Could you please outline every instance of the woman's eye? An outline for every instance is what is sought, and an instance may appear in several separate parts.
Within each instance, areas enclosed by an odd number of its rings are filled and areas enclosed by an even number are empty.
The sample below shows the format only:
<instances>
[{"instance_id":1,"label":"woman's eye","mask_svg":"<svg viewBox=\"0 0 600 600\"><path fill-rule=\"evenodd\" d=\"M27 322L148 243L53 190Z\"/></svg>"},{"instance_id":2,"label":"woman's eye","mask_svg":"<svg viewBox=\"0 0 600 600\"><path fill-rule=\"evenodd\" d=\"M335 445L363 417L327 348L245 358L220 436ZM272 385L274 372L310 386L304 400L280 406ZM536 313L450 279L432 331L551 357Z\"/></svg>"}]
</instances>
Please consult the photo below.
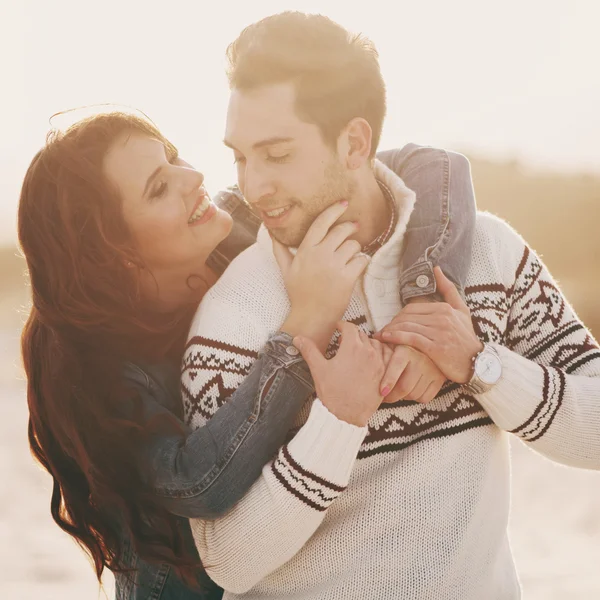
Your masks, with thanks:
<instances>
[{"instance_id":1,"label":"woman's eye","mask_svg":"<svg viewBox=\"0 0 600 600\"><path fill-rule=\"evenodd\" d=\"M245 158L242 156L234 156L234 164L239 164L245 161Z\"/></svg>"},{"instance_id":2,"label":"woman's eye","mask_svg":"<svg viewBox=\"0 0 600 600\"><path fill-rule=\"evenodd\" d=\"M151 195L151 198L159 198L163 196L167 189L167 183L165 182L161 182L158 187L156 187L153 191Z\"/></svg>"}]
</instances>

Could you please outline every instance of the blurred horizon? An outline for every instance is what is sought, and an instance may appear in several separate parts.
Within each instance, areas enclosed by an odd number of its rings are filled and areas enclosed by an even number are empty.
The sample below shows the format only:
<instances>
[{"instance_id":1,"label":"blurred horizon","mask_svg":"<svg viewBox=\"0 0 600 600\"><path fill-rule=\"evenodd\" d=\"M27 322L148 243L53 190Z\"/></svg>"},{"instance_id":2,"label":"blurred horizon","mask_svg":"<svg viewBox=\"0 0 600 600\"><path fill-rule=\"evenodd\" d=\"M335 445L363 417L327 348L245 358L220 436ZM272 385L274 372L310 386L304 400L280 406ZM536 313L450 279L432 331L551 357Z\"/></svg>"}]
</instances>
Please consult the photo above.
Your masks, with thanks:
<instances>
[{"instance_id":1,"label":"blurred horizon","mask_svg":"<svg viewBox=\"0 0 600 600\"><path fill-rule=\"evenodd\" d=\"M600 4L592 0L506 0L500 6L471 0L431 0L399 6L380 0L355 4L334 0L256 0L251 3L216 3L207 11L196 0L174 0L167 5L139 0L106 0L92 6L72 0L5 2L0 13L0 54L3 59L3 134L0 157L0 244L14 242L17 199L24 172L49 130L48 118L55 113L77 107L109 102L142 109L179 148L181 155L205 173L212 193L235 179L231 155L222 143L228 92L225 70L225 49L243 27L265 16L288 9L324 13L353 32L361 32L373 40L379 52L382 72L387 85L388 111L380 148L392 148L411 142L448 148L493 160L516 160L531 169L600 173L600 77L595 76L600 47L597 25L600 21Z\"/></svg>"}]
</instances>

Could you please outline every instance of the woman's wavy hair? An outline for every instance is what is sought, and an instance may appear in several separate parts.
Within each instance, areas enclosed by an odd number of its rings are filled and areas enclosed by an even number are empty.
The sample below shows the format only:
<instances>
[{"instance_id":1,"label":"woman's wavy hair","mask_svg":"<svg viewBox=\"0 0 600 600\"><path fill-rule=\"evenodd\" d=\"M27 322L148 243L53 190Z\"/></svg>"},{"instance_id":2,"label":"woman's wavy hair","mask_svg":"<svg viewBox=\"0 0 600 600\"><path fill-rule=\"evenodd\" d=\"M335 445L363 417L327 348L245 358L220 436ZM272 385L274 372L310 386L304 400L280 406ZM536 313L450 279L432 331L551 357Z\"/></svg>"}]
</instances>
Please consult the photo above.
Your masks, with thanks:
<instances>
[{"instance_id":1,"label":"woman's wavy hair","mask_svg":"<svg viewBox=\"0 0 600 600\"><path fill-rule=\"evenodd\" d=\"M190 305L171 313L161 312L142 297L137 268L144 268L122 213L120 196L103 175L103 159L117 137L137 132L164 142L168 154L176 155L176 150L149 120L126 113L112 112L83 119L62 132L52 132L28 168L22 188L18 214L18 236L28 267L33 305L22 334L22 355L27 378L28 432L32 454L53 477L51 517L91 555L99 581L105 567L117 573L129 570L123 559L123 526L131 535L136 551L144 560L171 564L188 584L198 582L199 560L184 543L178 523L149 493L149 480L141 475L139 450L151 434L177 426L175 421L144 421L141 401L133 389L126 386L123 370L127 361L179 361L193 309Z\"/></svg>"}]
</instances>

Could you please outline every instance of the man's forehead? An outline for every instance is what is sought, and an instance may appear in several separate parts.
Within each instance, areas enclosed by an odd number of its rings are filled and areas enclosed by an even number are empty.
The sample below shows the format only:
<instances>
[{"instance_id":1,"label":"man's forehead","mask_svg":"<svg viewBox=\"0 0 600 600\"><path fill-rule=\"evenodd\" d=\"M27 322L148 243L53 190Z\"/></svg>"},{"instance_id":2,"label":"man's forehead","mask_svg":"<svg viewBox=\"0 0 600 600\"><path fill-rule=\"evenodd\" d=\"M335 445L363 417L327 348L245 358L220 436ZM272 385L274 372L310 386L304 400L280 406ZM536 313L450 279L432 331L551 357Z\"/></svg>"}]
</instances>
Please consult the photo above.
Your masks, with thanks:
<instances>
[{"instance_id":1,"label":"man's forehead","mask_svg":"<svg viewBox=\"0 0 600 600\"><path fill-rule=\"evenodd\" d=\"M299 120L295 110L295 93L292 84L271 84L247 90L233 89L230 96L225 135L225 143L233 147L246 146L252 146L265 140L273 139L286 140L298 138L309 124Z\"/></svg>"}]
</instances>

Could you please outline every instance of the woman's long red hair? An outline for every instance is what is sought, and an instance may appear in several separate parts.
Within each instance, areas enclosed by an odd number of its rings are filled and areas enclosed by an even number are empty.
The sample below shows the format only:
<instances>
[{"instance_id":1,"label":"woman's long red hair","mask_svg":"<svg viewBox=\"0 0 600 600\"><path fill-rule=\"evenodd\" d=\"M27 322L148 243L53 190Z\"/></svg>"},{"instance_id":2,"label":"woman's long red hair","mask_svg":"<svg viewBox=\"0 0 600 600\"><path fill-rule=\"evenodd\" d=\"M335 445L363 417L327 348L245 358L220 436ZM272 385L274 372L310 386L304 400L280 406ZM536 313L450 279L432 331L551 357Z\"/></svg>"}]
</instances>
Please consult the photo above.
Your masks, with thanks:
<instances>
[{"instance_id":1,"label":"woman's long red hair","mask_svg":"<svg viewBox=\"0 0 600 600\"><path fill-rule=\"evenodd\" d=\"M27 262L33 305L22 335L22 353L27 379L27 398L29 410L29 441L33 454L54 479L50 510L56 523L91 554L99 580L105 567L117 572L127 569L121 559L123 526L129 530L140 556L149 561L171 563L188 582L194 581L198 560L185 549L177 521L154 500L139 467L144 441L156 427L172 427L173 423L144 423L138 397L124 382L123 371L126 361L178 361L185 340L191 307L167 315L155 309L142 298L135 271L127 263L141 264L122 214L120 196L107 182L102 169L104 156L116 138L127 132L141 132L162 141L170 154L177 152L149 121L123 113L110 113L78 122L64 133L50 135L44 148L34 157L23 182L18 215L19 241Z\"/></svg>"}]
</instances>

